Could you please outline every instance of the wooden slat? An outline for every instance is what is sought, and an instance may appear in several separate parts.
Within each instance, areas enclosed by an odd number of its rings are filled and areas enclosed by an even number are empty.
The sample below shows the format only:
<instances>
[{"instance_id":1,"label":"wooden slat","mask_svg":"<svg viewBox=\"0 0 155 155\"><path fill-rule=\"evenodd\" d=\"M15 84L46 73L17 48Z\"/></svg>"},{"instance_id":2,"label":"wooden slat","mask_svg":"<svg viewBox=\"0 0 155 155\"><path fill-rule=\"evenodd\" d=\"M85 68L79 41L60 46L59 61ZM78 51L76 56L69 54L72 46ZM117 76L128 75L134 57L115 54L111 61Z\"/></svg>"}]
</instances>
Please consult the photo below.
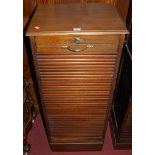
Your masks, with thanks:
<instances>
[{"instance_id":1,"label":"wooden slat","mask_svg":"<svg viewBox=\"0 0 155 155\"><path fill-rule=\"evenodd\" d=\"M40 78L45 80L48 79L46 80L59 79L77 79L75 78L79 79L77 78L81 79L85 78L88 79L86 78L93 79L102 79L100 78L105 79L110 79L108 80L113 79L113 75L106 75L102 74L104 75L40 75Z\"/></svg>"},{"instance_id":2,"label":"wooden slat","mask_svg":"<svg viewBox=\"0 0 155 155\"><path fill-rule=\"evenodd\" d=\"M58 47L52 48L53 49L46 47L48 48L44 48L40 49L41 50L37 52L37 54L42 53L46 54L49 55L47 54L56 55L67 55L65 56L70 55L103 55L101 54L110 55L116 55L117 53L117 49L113 50L110 49L110 50L97 49L99 50L97 52L95 49L89 48L85 51L77 52L73 52L67 49L57 48Z\"/></svg>"},{"instance_id":3,"label":"wooden slat","mask_svg":"<svg viewBox=\"0 0 155 155\"><path fill-rule=\"evenodd\" d=\"M46 86L44 87L49 86L74 86L72 87L77 86L92 86L92 87L94 86L111 87L111 81L107 80L101 81L102 80L98 81L91 81L87 79L84 79L84 83L82 80L77 79L76 81L76 78L74 82L74 80L69 81L65 80L60 81L60 79L58 84L55 80L55 82L43 81L41 81L41 86Z\"/></svg>"},{"instance_id":4,"label":"wooden slat","mask_svg":"<svg viewBox=\"0 0 155 155\"><path fill-rule=\"evenodd\" d=\"M86 97L86 96L78 98L72 97L66 97L66 96L62 98L58 97L51 97L47 96L49 97L45 97L41 100L44 102L49 103L59 103L57 104L61 103L66 104L66 103L70 103L75 104L73 103L79 104L83 104L87 103L86 104L88 103L90 105L95 103L96 104L103 104L103 102L105 102L109 101L109 97L103 97L103 96L99 98L100 97L91 97L93 96L89 97Z\"/></svg>"},{"instance_id":5,"label":"wooden slat","mask_svg":"<svg viewBox=\"0 0 155 155\"><path fill-rule=\"evenodd\" d=\"M90 82L94 83L98 83L99 85L103 83L109 82L110 84L112 81L112 77L111 79L109 78L105 78L101 77L103 78L90 78L92 79L88 78L54 78L56 79L52 78L40 78L40 80L42 84L46 83L46 84L50 83L54 82L52 83L57 82L55 83L61 82L65 82L63 83L67 82L68 83L69 82L74 83L78 82L76 83L82 83L86 82L90 83Z\"/></svg>"},{"instance_id":6,"label":"wooden slat","mask_svg":"<svg viewBox=\"0 0 155 155\"><path fill-rule=\"evenodd\" d=\"M61 63L66 64L83 64L88 63L89 65L89 63L93 64L94 63L103 65L101 64L107 64L105 63L110 64L108 63L112 64L116 62L114 61L117 59L87 59L89 58L85 59L87 58L83 59L82 58L78 59L62 59L58 58L60 59L52 58L54 59L38 59L38 64L40 65L49 64L53 64L57 63L56 64L60 63L61 65Z\"/></svg>"},{"instance_id":7,"label":"wooden slat","mask_svg":"<svg viewBox=\"0 0 155 155\"><path fill-rule=\"evenodd\" d=\"M69 143L73 143L71 144L78 143L85 143L89 141L89 143L95 143L100 142L98 143L102 142L101 138L102 139L101 137L90 137L86 138L84 137L78 138L80 137L76 138L78 137L71 137L73 138L67 137L62 137L64 138L58 137L52 137L51 142L54 143L59 143L63 144L64 142L64 144Z\"/></svg>"},{"instance_id":8,"label":"wooden slat","mask_svg":"<svg viewBox=\"0 0 155 155\"><path fill-rule=\"evenodd\" d=\"M69 104L57 103L51 103L47 102L49 103L44 102L45 107L46 106L45 110L46 108L47 113L52 113L54 115L104 115L106 112L108 108L108 104L109 103L105 102L101 104L88 104L90 103L84 104L77 104L73 103Z\"/></svg>"},{"instance_id":9,"label":"wooden slat","mask_svg":"<svg viewBox=\"0 0 155 155\"><path fill-rule=\"evenodd\" d=\"M75 143L88 142L89 140L90 143L101 142L102 142L102 137L51 137L51 142L56 143Z\"/></svg>"},{"instance_id":10,"label":"wooden slat","mask_svg":"<svg viewBox=\"0 0 155 155\"><path fill-rule=\"evenodd\" d=\"M80 115L68 115L70 116L62 115L63 116L55 115L51 115L49 116L48 114L51 114L49 113L47 113L48 121L49 125L49 126L58 128L78 128L82 126L83 127L88 127L86 128L90 127L91 128L92 126L99 127L103 128L105 119L106 116L104 115L93 116L89 115L91 116L83 115L84 116Z\"/></svg>"},{"instance_id":11,"label":"wooden slat","mask_svg":"<svg viewBox=\"0 0 155 155\"><path fill-rule=\"evenodd\" d=\"M96 55L95 53L91 55L83 55L85 54L81 55L71 55L73 54L65 55L56 55L58 54L54 55L45 53L37 53L39 52L35 53L35 54L37 58L37 60L42 59L48 59L46 60L51 59L115 59L117 58L117 54L113 54L109 55L103 53L100 55Z\"/></svg>"},{"instance_id":12,"label":"wooden slat","mask_svg":"<svg viewBox=\"0 0 155 155\"><path fill-rule=\"evenodd\" d=\"M57 128L53 129L55 130L51 129L51 136L58 137L72 137L70 136L74 137L73 136L75 137L88 136L86 137L91 136L101 136L103 133L102 129L98 129L86 128L80 127L82 128L75 128L77 129L71 128Z\"/></svg>"},{"instance_id":13,"label":"wooden slat","mask_svg":"<svg viewBox=\"0 0 155 155\"><path fill-rule=\"evenodd\" d=\"M100 69L105 68L109 68L107 69L111 68L109 69L114 68L114 65L113 64L101 65L94 65L96 64L92 65L85 65L87 64L83 65L75 65L71 64L69 65L63 64L65 65L60 64L62 65L48 65L44 66L46 65L42 66L38 66L40 70L41 69L79 69L83 68L81 69L94 68Z\"/></svg>"},{"instance_id":14,"label":"wooden slat","mask_svg":"<svg viewBox=\"0 0 155 155\"><path fill-rule=\"evenodd\" d=\"M65 71L67 72L61 71L53 71L45 72L47 71L43 71L38 73L40 73L40 75L52 76L50 75L63 75L61 76L66 75L82 75L80 76L85 75L85 76L88 75L110 75L108 76L113 75L113 72L111 71L75 71L77 72L73 71Z\"/></svg>"},{"instance_id":15,"label":"wooden slat","mask_svg":"<svg viewBox=\"0 0 155 155\"><path fill-rule=\"evenodd\" d=\"M109 86L64 86L58 85L60 86L42 86L42 91L45 91L43 92L48 91L53 91L51 90L60 91L68 91L66 90L71 91L82 91L80 90L85 91L91 91L89 90L93 91L97 91L98 90L99 91L104 90L102 91L106 90L104 91L110 90L111 87Z\"/></svg>"},{"instance_id":16,"label":"wooden slat","mask_svg":"<svg viewBox=\"0 0 155 155\"><path fill-rule=\"evenodd\" d=\"M42 67L38 68L38 71L41 72L56 72L54 71L59 72L75 72L76 70L77 73L81 71L81 72L85 72L87 75L87 71L88 72L94 71L95 74L95 71L98 72L96 71L105 73L108 72L114 72L114 68L106 68L102 67L98 68L93 67L85 68L85 66L82 67L84 68L63 68L65 67L61 68L56 69L58 68L48 68L50 67L47 68L43 67L45 68Z\"/></svg>"},{"instance_id":17,"label":"wooden slat","mask_svg":"<svg viewBox=\"0 0 155 155\"><path fill-rule=\"evenodd\" d=\"M103 131L104 127L104 123L100 123L102 122L100 121L97 122L97 120L91 121L91 122L87 120L87 121L80 120L66 121L62 120L61 122L63 123L61 125L60 121L56 120L58 121L54 121L52 122L48 121L49 127L51 129L53 125L55 128L63 128L61 129L66 128L71 128L76 129L77 127L77 129L81 127L79 126L83 126L85 128L90 128L95 125L97 128L101 128ZM105 120L106 119L102 120L105 121Z\"/></svg>"},{"instance_id":18,"label":"wooden slat","mask_svg":"<svg viewBox=\"0 0 155 155\"><path fill-rule=\"evenodd\" d=\"M105 96L103 95L108 96L110 92L108 91L56 91L52 90L54 91L48 91L50 92L44 91L42 91L42 93L44 97L49 96L54 96L52 97L59 96Z\"/></svg>"}]
</instances>

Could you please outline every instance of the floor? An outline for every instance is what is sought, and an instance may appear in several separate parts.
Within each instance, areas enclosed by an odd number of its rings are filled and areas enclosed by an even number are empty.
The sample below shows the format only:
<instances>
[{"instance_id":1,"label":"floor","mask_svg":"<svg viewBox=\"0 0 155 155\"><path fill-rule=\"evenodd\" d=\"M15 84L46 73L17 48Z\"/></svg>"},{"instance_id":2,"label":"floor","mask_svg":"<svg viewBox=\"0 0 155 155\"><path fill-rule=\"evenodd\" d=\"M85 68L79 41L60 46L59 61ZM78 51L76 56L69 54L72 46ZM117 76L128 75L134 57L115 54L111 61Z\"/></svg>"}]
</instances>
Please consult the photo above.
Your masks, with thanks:
<instances>
[{"instance_id":1,"label":"floor","mask_svg":"<svg viewBox=\"0 0 155 155\"><path fill-rule=\"evenodd\" d=\"M88 152L90 151L78 152L52 152L50 149L44 129L42 121L40 114L38 114L33 127L28 136L28 141L31 145L30 155L130 155L132 154L132 150L114 150L112 144L112 143L109 126L108 127L106 133L105 140L102 151L96 151Z\"/></svg>"}]
</instances>

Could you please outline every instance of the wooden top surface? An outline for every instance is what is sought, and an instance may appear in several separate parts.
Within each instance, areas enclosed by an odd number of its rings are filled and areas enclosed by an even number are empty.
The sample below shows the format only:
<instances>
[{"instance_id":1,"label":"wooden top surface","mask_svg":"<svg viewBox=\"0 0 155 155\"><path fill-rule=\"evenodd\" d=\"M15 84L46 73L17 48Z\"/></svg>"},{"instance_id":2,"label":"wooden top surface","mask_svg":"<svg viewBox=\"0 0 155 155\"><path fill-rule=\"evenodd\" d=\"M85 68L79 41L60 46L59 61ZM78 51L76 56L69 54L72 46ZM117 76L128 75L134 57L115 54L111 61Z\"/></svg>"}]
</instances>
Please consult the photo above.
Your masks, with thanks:
<instances>
[{"instance_id":1,"label":"wooden top surface","mask_svg":"<svg viewBox=\"0 0 155 155\"><path fill-rule=\"evenodd\" d=\"M122 20L113 6L106 4L96 4L93 3L89 4L68 4L44 5L39 5L36 10L33 16L27 31L26 35L28 36L53 35L74 34L124 34L128 33L128 32Z\"/></svg>"}]
</instances>

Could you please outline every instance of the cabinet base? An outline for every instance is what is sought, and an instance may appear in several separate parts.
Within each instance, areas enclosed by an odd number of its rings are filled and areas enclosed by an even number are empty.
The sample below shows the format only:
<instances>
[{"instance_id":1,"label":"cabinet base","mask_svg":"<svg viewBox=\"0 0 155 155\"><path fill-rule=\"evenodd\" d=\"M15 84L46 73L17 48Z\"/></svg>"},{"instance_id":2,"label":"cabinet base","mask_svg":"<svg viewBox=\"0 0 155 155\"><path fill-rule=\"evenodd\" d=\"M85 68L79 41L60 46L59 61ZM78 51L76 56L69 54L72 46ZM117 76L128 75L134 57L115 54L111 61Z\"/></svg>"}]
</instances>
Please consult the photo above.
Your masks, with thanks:
<instances>
[{"instance_id":1,"label":"cabinet base","mask_svg":"<svg viewBox=\"0 0 155 155\"><path fill-rule=\"evenodd\" d=\"M89 144L83 143L64 143L66 144L58 143L53 143L51 144L50 144L52 152L53 151L57 152L61 151L59 152L64 151L68 152L73 151L101 151L102 149L103 143L99 144L95 144L93 143L91 144L87 143Z\"/></svg>"}]
</instances>

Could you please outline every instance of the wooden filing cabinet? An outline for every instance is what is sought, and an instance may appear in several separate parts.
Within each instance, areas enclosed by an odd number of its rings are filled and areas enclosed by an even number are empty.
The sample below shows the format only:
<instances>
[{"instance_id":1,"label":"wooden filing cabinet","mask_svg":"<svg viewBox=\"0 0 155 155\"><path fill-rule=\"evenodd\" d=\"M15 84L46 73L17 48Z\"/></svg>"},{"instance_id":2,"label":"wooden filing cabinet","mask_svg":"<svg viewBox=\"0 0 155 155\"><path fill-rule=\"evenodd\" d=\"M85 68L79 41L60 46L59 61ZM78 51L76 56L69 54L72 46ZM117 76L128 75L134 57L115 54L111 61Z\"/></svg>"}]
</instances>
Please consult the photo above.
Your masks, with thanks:
<instances>
[{"instance_id":1,"label":"wooden filing cabinet","mask_svg":"<svg viewBox=\"0 0 155 155\"><path fill-rule=\"evenodd\" d=\"M107 122L111 105L119 65L124 38L124 34L128 33L124 25L115 8L110 5L92 3L84 5L79 4L39 5L34 13L26 34L30 39L35 67L41 99L43 113L48 140L52 150L57 151L101 150L103 145Z\"/></svg>"}]
</instances>

